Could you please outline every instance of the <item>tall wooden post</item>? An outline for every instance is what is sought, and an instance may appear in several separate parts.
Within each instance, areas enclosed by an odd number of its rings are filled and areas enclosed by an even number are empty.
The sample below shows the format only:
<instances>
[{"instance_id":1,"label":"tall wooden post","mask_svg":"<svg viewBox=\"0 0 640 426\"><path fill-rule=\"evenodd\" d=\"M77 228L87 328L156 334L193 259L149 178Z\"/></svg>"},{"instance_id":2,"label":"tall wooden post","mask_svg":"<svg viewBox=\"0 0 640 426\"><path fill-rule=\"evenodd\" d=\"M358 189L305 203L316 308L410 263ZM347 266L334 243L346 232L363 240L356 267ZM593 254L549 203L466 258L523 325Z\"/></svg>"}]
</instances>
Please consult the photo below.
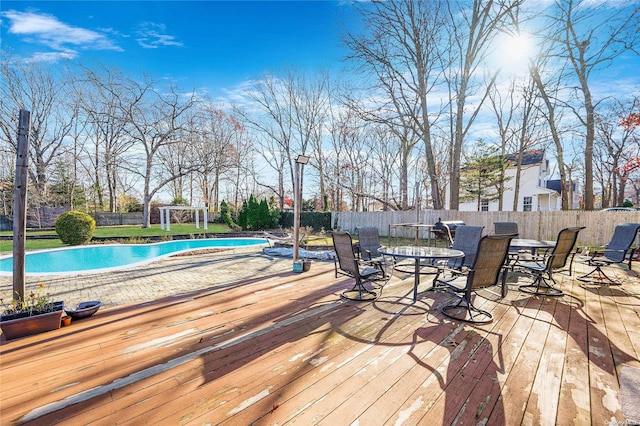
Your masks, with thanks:
<instances>
[{"instance_id":1,"label":"tall wooden post","mask_svg":"<svg viewBox=\"0 0 640 426\"><path fill-rule=\"evenodd\" d=\"M302 173L304 165L308 163L310 157L303 155L298 155L295 161L294 191L294 236L293 257L293 261L296 262L299 258L300 225L300 219L302 200Z\"/></svg>"},{"instance_id":2,"label":"tall wooden post","mask_svg":"<svg viewBox=\"0 0 640 426\"><path fill-rule=\"evenodd\" d=\"M293 244L293 260L294 262L298 261L299 257L300 222L301 203L300 172L300 165L297 161L295 165L294 178L294 215Z\"/></svg>"},{"instance_id":3,"label":"tall wooden post","mask_svg":"<svg viewBox=\"0 0 640 426\"><path fill-rule=\"evenodd\" d=\"M13 282L14 298L24 300L25 288L25 253L26 231L27 192L28 178L28 154L30 123L30 112L21 109L19 113L19 120L15 183L14 190L13 241Z\"/></svg>"}]
</instances>

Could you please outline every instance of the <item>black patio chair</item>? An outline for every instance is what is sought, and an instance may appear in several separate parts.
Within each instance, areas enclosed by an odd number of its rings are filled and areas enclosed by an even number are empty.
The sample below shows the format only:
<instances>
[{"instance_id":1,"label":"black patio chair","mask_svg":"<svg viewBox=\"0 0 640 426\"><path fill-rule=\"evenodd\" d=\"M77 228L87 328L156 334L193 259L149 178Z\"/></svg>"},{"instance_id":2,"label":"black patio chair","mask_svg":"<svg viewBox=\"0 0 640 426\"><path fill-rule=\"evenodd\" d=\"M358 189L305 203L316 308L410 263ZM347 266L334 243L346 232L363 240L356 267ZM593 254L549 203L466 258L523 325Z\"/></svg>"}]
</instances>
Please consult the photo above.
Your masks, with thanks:
<instances>
[{"instance_id":1,"label":"black patio chair","mask_svg":"<svg viewBox=\"0 0 640 426\"><path fill-rule=\"evenodd\" d=\"M484 226L477 226L461 225L456 228L455 238L450 248L462 251L465 255L464 258L452 259L448 260L446 266L455 269L461 269L465 267L470 267L474 263L477 253L479 241L482 237Z\"/></svg>"},{"instance_id":2,"label":"black patio chair","mask_svg":"<svg viewBox=\"0 0 640 426\"><path fill-rule=\"evenodd\" d=\"M356 245L361 259L369 261L381 257L378 249L382 246L380 242L378 229L375 227L361 227L357 228L358 242Z\"/></svg>"},{"instance_id":3,"label":"black patio chair","mask_svg":"<svg viewBox=\"0 0 640 426\"><path fill-rule=\"evenodd\" d=\"M363 301L373 300L377 297L377 293L364 287L366 282L371 282L379 278L380 269L361 263L357 256L351 235L347 232L336 231L332 233L333 244L336 255L334 262L336 277L341 274L355 279L355 286L350 290L346 290L342 293L342 297L352 300Z\"/></svg>"},{"instance_id":4,"label":"black patio chair","mask_svg":"<svg viewBox=\"0 0 640 426\"><path fill-rule=\"evenodd\" d=\"M382 247L379 235L378 228L374 227L362 227L357 228L358 234L358 242L355 246L360 259L371 266L380 270L380 279L385 281L389 279L390 275L389 270L393 268L393 264L392 259L388 258L379 253L378 249Z\"/></svg>"},{"instance_id":5,"label":"black patio chair","mask_svg":"<svg viewBox=\"0 0 640 426\"><path fill-rule=\"evenodd\" d=\"M494 235L511 235L513 234L517 236L519 235L519 231L517 222L494 222ZM520 250L516 249L510 249L508 256L508 263L511 267L513 269L517 263L520 258L521 254ZM528 260L532 259L529 255Z\"/></svg>"},{"instance_id":6,"label":"black patio chair","mask_svg":"<svg viewBox=\"0 0 640 426\"><path fill-rule=\"evenodd\" d=\"M555 246L552 251L541 260L523 261L519 261L517 265L520 270L524 271L533 277L533 283L519 286L520 290L527 293L539 295L554 296L561 296L565 293L552 284L558 284L553 277L553 273L565 268L569 258L573 259L575 255L574 249L578 234L584 227L572 227L563 229L559 232Z\"/></svg>"},{"instance_id":7,"label":"black patio chair","mask_svg":"<svg viewBox=\"0 0 640 426\"><path fill-rule=\"evenodd\" d=\"M628 257L629 261L628 266L631 271L631 263L636 249L631 247L635 240L638 232L640 228L640 224L634 223L624 223L616 226L611 240L605 247L603 251L595 251L589 258L583 261L588 265L595 267L591 272L576 278L585 282L595 282L607 285L620 285L621 283L610 278L601 268L615 264L623 264Z\"/></svg>"},{"instance_id":8,"label":"black patio chair","mask_svg":"<svg viewBox=\"0 0 640 426\"><path fill-rule=\"evenodd\" d=\"M459 225L456 230L456 235L453 243L450 248L462 251L465 255L463 258L456 258L439 261L437 265L439 269L438 274L443 276L448 273L452 275L458 275L466 269L472 266L476 258L479 242L482 237L484 226L477 226ZM439 286L435 280L430 290L440 290L443 286Z\"/></svg>"},{"instance_id":9,"label":"black patio chair","mask_svg":"<svg viewBox=\"0 0 640 426\"><path fill-rule=\"evenodd\" d=\"M444 287L452 291L458 299L457 303L448 304L441 308L441 312L447 317L461 321L477 324L484 324L492 321L492 315L488 312L475 307L472 301L472 295L479 290L496 285L500 282L504 290L506 286L507 270L505 266L509 245L513 235L493 235L482 237L478 243L475 260L469 269L460 274L447 278L434 278L434 286ZM502 294L506 294L503 289Z\"/></svg>"}]
</instances>

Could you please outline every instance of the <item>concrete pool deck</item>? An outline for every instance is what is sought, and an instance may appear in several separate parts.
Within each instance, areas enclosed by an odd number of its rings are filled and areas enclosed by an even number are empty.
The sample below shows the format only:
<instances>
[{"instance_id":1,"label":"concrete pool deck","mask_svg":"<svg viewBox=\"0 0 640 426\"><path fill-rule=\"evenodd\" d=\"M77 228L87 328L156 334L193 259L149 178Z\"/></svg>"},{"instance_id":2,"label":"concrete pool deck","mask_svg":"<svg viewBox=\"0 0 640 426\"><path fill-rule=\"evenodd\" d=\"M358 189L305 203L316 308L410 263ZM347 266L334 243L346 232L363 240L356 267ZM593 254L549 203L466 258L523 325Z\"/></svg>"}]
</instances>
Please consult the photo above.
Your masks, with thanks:
<instances>
[{"instance_id":1,"label":"concrete pool deck","mask_svg":"<svg viewBox=\"0 0 640 426\"><path fill-rule=\"evenodd\" d=\"M168 296L205 289L214 285L273 274L292 270L292 259L265 255L260 249L246 247L220 250L212 253L200 253L171 256L145 265L114 271L90 274L26 276L26 289L35 289L38 283L45 283L45 290L55 300L64 300L65 306L73 308L82 301L98 300L103 303L103 309L128 304L145 302ZM6 299L12 292L12 275L0 276L0 292Z\"/></svg>"}]
</instances>

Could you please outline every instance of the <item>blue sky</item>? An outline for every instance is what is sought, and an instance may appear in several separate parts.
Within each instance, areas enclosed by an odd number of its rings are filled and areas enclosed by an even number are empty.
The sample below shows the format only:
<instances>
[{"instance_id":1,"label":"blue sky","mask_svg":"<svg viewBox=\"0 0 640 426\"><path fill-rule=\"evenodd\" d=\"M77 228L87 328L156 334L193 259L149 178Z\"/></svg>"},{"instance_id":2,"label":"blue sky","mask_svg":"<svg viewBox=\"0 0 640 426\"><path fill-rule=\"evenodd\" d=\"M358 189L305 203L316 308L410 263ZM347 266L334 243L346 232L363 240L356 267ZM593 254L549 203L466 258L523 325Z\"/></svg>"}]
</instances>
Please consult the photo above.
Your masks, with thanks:
<instances>
[{"instance_id":1,"label":"blue sky","mask_svg":"<svg viewBox=\"0 0 640 426\"><path fill-rule=\"evenodd\" d=\"M349 52L340 40L345 28L358 33L359 18L352 5L354 0L310 1L56 1L0 0L0 9L2 48L23 57L52 62L65 58L91 66L99 62L108 67L117 67L133 78L147 72L157 80L172 81L181 91L207 93L213 99L238 99L235 95L247 87L244 83L260 78L265 71L279 75L287 67L313 71L323 68L342 69L344 56ZM608 63L593 72L590 83L592 91L599 100L607 96L626 97L637 92L640 57L628 52L607 68ZM508 72L522 73L527 63L524 44L510 46L497 39L498 47L491 56L490 65L502 68L505 74L497 84L509 84ZM493 113L487 110L488 118L478 117L470 140L481 137L491 141L497 138ZM529 0L529 7L547 7L551 0ZM613 0L608 3L613 10L616 5L631 7L627 0ZM340 74L341 79L349 78L350 74Z\"/></svg>"},{"instance_id":2,"label":"blue sky","mask_svg":"<svg viewBox=\"0 0 640 426\"><path fill-rule=\"evenodd\" d=\"M277 72L287 67L314 69L322 67L340 67L345 51L339 38L345 21L353 23L352 8L341 2L331 1L106 1L24 1L1 0L1 32L3 48L24 57L50 62L65 56L89 65L98 62L135 74L146 72L157 78L170 78L183 90L205 90L214 96L243 82L258 77L265 71Z\"/></svg>"},{"instance_id":3,"label":"blue sky","mask_svg":"<svg viewBox=\"0 0 640 426\"><path fill-rule=\"evenodd\" d=\"M347 50L340 40L344 28L357 32L358 19L349 0L323 1L50 1L0 0L0 9L2 48L23 57L46 61L54 61L64 57L88 65L101 63L108 67L118 67L133 77L145 72L157 79L167 79L185 91L195 90L217 99L268 71L278 74L288 66L308 71L323 68L341 69ZM635 92L637 85L638 56L627 54L603 73L604 80L596 75L592 82L595 93L608 94ZM497 65L507 71L515 64L527 64L516 49L496 49ZM528 4L544 7L550 0L532 0Z\"/></svg>"}]
</instances>

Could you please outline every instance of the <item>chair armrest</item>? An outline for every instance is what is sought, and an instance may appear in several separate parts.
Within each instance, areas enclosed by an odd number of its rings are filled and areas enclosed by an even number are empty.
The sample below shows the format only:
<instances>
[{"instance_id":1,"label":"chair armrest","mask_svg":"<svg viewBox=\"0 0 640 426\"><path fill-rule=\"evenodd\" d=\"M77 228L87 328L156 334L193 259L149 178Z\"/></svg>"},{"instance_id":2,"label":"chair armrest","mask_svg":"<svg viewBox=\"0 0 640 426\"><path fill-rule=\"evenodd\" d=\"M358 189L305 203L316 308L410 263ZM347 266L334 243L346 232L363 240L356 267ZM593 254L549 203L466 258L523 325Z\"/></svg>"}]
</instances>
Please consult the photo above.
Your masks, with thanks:
<instances>
[{"instance_id":1,"label":"chair armrest","mask_svg":"<svg viewBox=\"0 0 640 426\"><path fill-rule=\"evenodd\" d=\"M452 277L460 276L462 275L466 275L466 271L459 268L452 268L445 265L445 266L438 265L436 274L432 282L440 281L440 279L444 279L444 276L448 274Z\"/></svg>"}]
</instances>

